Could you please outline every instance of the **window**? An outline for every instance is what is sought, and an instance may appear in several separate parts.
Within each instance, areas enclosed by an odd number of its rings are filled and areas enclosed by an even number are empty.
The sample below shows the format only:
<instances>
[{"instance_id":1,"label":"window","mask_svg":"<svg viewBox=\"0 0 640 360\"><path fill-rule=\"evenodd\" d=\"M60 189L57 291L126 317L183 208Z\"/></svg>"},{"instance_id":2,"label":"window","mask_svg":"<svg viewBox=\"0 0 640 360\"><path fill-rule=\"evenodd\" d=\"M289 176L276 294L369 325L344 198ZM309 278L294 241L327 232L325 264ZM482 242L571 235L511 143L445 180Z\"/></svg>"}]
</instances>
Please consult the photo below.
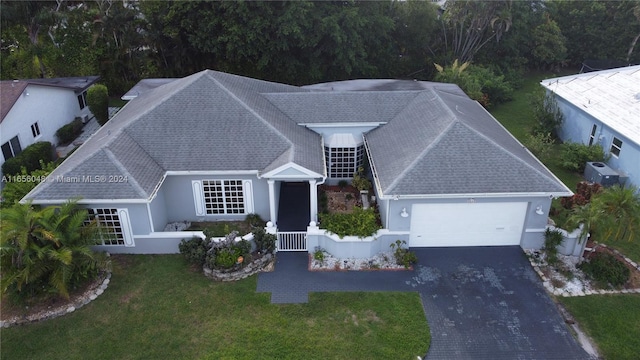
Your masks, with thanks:
<instances>
[{"instance_id":1,"label":"window","mask_svg":"<svg viewBox=\"0 0 640 360\"><path fill-rule=\"evenodd\" d=\"M621 149L623 142L619 139L615 137L614 136L610 150L610 153L615 156L617 157L620 155Z\"/></svg>"},{"instance_id":2,"label":"window","mask_svg":"<svg viewBox=\"0 0 640 360\"><path fill-rule=\"evenodd\" d=\"M330 178L352 178L358 167L363 165L364 151L364 145L360 145L356 147L325 147L325 157L327 164L327 173Z\"/></svg>"},{"instance_id":3,"label":"window","mask_svg":"<svg viewBox=\"0 0 640 360\"><path fill-rule=\"evenodd\" d=\"M207 215L226 214L245 214L244 191L242 180L203 180L202 183L205 210Z\"/></svg>"},{"instance_id":4,"label":"window","mask_svg":"<svg viewBox=\"0 0 640 360\"><path fill-rule=\"evenodd\" d=\"M84 109L87 105L87 92L85 91L82 93L77 95L77 97L80 109Z\"/></svg>"},{"instance_id":5,"label":"window","mask_svg":"<svg viewBox=\"0 0 640 360\"><path fill-rule=\"evenodd\" d=\"M94 220L99 224L102 230L99 235L97 242L100 245L125 245L125 237L122 225L118 213L117 209L107 208L100 208L98 209L88 209L89 217L86 223L88 223Z\"/></svg>"},{"instance_id":6,"label":"window","mask_svg":"<svg viewBox=\"0 0 640 360\"><path fill-rule=\"evenodd\" d=\"M589 146L593 145L595 139L595 135L597 130L597 126L598 125L594 124L591 131L589 139L589 143L588 144Z\"/></svg>"},{"instance_id":7,"label":"window","mask_svg":"<svg viewBox=\"0 0 640 360\"><path fill-rule=\"evenodd\" d=\"M38 123L36 121L35 123L31 125L31 129L33 137L35 138L39 136L41 134Z\"/></svg>"},{"instance_id":8,"label":"window","mask_svg":"<svg viewBox=\"0 0 640 360\"><path fill-rule=\"evenodd\" d=\"M11 158L16 156L22 152L21 145L20 147L20 142L17 136L15 136L9 141L5 143L1 146L3 155L5 160L7 160Z\"/></svg>"}]
</instances>

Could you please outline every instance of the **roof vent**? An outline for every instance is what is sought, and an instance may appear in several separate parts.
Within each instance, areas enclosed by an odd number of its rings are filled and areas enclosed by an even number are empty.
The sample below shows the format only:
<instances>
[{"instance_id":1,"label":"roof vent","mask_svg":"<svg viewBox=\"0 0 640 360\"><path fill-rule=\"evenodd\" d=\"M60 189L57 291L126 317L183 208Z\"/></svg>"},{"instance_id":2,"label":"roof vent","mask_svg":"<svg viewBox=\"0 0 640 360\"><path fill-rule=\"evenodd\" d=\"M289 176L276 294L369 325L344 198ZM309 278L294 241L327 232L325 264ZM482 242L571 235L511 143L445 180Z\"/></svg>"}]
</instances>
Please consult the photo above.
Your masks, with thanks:
<instances>
[{"instance_id":1,"label":"roof vent","mask_svg":"<svg viewBox=\"0 0 640 360\"><path fill-rule=\"evenodd\" d=\"M639 101L640 101L640 93L638 93L634 95L634 98Z\"/></svg>"}]
</instances>

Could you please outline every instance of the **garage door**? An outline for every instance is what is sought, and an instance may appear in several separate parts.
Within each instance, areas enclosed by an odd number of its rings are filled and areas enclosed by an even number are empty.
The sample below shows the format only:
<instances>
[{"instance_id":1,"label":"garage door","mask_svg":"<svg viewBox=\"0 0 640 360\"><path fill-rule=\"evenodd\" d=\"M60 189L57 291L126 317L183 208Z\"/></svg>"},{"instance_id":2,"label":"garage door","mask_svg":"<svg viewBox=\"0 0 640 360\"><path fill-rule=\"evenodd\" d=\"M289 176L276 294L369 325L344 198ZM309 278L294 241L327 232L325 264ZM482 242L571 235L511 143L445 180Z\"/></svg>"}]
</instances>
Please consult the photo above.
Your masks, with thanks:
<instances>
[{"instance_id":1,"label":"garage door","mask_svg":"<svg viewBox=\"0 0 640 360\"><path fill-rule=\"evenodd\" d=\"M453 204L414 204L412 208L411 223L410 246L415 247L464 246L480 246L519 245L521 239L528 203L475 203Z\"/></svg>"}]
</instances>

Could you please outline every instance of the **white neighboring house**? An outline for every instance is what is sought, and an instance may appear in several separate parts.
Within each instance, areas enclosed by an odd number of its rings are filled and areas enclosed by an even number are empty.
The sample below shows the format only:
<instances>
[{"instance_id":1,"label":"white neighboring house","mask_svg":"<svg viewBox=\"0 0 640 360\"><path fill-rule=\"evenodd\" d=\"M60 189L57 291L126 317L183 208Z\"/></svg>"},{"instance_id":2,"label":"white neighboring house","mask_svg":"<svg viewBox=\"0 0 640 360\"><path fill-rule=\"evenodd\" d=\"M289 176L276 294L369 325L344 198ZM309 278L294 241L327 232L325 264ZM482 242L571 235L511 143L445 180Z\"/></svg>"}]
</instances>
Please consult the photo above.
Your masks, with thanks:
<instances>
[{"instance_id":1,"label":"white neighboring house","mask_svg":"<svg viewBox=\"0 0 640 360\"><path fill-rule=\"evenodd\" d=\"M86 103L87 89L99 79L98 75L85 77L74 77L39 79L9 80L0 82L1 115L0 124L0 142L2 150L2 157L0 161L0 166L8 159L17 155L26 147L36 142L47 141L55 145L58 141L54 134L59 128L79 117L86 123L92 116Z\"/></svg>"}]
</instances>

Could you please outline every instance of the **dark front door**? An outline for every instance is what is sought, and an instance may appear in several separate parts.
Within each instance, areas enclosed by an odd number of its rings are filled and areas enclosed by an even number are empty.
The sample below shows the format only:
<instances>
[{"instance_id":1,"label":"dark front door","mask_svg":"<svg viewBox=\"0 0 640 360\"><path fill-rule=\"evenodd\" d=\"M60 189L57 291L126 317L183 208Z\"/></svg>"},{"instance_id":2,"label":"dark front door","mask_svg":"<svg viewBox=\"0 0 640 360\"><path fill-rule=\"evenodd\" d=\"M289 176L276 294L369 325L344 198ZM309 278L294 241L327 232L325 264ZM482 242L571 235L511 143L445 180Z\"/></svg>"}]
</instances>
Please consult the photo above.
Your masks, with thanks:
<instances>
[{"instance_id":1,"label":"dark front door","mask_svg":"<svg viewBox=\"0 0 640 360\"><path fill-rule=\"evenodd\" d=\"M279 231L306 231L308 225L310 221L310 191L308 182L281 182L277 225Z\"/></svg>"}]
</instances>

